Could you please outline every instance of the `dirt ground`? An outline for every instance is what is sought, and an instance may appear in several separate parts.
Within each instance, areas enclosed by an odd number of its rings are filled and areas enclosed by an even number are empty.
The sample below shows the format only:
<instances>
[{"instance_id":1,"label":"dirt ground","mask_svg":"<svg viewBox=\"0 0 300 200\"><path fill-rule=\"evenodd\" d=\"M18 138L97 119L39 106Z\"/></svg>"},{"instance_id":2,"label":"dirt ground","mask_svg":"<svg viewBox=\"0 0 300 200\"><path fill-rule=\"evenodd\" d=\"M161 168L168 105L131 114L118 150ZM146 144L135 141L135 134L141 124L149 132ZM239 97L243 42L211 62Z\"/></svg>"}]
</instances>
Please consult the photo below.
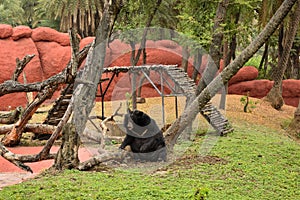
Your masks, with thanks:
<instances>
[{"instance_id":1,"label":"dirt ground","mask_svg":"<svg viewBox=\"0 0 300 200\"><path fill-rule=\"evenodd\" d=\"M246 123L253 124L251 123L263 125L272 129L283 130L284 126L292 119L296 108L294 107L284 105L280 111L271 108L268 102L259 99L249 98L252 105L251 112L247 113L243 112L243 105L240 100L242 96L236 95L227 95L227 99L226 108L223 112L232 123L244 121ZM26 173L0 156L0 189L5 186L19 183L29 178L32 178L51 166L54 160L50 160L27 164L32 168L34 174ZM42 146L36 146L37 144L34 146L21 146L10 148L8 149L14 153L21 154L37 154L42 148ZM144 105L139 105L140 109L147 110L151 106L150 115L154 113L162 113L160 112L152 112L161 109L161 98L154 98L152 99L147 99L147 103ZM166 120L168 124L175 119L174 99L170 99L165 101L165 109L168 115ZM84 161L91 157L91 153L88 149L81 148L79 154L80 161ZM199 158L201 162L205 162L205 160L217 162L226 162L215 158L205 158L204 160ZM213 100L213 104L217 105L219 101L219 97L217 96ZM179 103L179 114L184 106L181 100ZM106 110L107 115L112 111L114 106L113 105ZM51 150L51 152L55 152L58 150L59 146L54 146ZM40 120L41 116L35 116L33 120ZM97 108L98 112L101 109Z\"/></svg>"}]
</instances>

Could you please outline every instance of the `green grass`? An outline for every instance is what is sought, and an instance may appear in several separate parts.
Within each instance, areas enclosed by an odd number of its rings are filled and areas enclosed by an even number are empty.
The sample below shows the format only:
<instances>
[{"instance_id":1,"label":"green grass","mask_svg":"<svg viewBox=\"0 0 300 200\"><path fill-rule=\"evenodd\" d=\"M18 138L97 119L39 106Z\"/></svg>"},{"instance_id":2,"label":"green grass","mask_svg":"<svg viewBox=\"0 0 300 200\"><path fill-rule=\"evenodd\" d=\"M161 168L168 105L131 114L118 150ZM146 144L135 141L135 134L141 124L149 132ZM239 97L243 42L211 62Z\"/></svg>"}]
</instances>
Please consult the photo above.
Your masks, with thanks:
<instances>
[{"instance_id":1,"label":"green grass","mask_svg":"<svg viewBox=\"0 0 300 200\"><path fill-rule=\"evenodd\" d=\"M55 175L47 174L38 178L15 185L7 187L0 191L0 199L98 199L201 199L199 194L208 192L208 199L242 200L251 199L296 199L300 199L300 145L277 131L257 125L249 124L234 124L235 132L219 139L209 155L213 158L220 158L215 162L205 162L198 156L204 136L196 138L195 142L187 151L186 155L190 159L183 159L169 165L155 173L142 173L132 169L124 170L113 170L105 172L81 172L74 170L66 171Z\"/></svg>"}]
</instances>

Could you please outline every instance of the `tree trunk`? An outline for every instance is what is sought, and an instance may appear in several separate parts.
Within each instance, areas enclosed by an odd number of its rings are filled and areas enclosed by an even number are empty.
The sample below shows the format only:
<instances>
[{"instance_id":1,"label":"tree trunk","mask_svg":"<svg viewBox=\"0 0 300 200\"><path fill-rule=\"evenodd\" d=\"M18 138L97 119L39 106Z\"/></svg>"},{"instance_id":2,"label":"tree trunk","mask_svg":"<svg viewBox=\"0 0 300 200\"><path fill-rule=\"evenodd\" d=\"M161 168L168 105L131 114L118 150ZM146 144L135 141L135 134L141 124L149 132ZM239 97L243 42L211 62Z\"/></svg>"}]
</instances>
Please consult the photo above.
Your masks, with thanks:
<instances>
[{"instance_id":1,"label":"tree trunk","mask_svg":"<svg viewBox=\"0 0 300 200\"><path fill-rule=\"evenodd\" d=\"M274 83L272 88L267 95L266 99L271 102L272 107L278 110L281 108L284 103L284 101L282 95L282 82L284 74L286 70L289 58L289 56L295 36L296 35L300 20L300 2L297 2L296 10L294 12L290 20L288 29L286 32L286 39L284 43L282 54L279 58L277 69L275 70L273 75L274 79Z\"/></svg>"},{"instance_id":2,"label":"tree trunk","mask_svg":"<svg viewBox=\"0 0 300 200\"><path fill-rule=\"evenodd\" d=\"M223 31L221 24L225 22L224 21L226 16L226 11L229 1L230 0L223 0L223 1L219 3L214 21L213 34L212 39L212 43L210 46L209 55L212 56L208 58L208 62L202 77L198 84L196 91L196 95L200 94L200 93L214 78L216 74L220 67L221 51L223 36L222 29Z\"/></svg>"},{"instance_id":3,"label":"tree trunk","mask_svg":"<svg viewBox=\"0 0 300 200\"><path fill-rule=\"evenodd\" d=\"M294 114L294 118L289 126L289 131L288 129L289 134L298 138L300 138L300 101L299 99L299 103L297 108Z\"/></svg>"},{"instance_id":4,"label":"tree trunk","mask_svg":"<svg viewBox=\"0 0 300 200\"><path fill-rule=\"evenodd\" d=\"M194 57L194 61L193 66L194 64L194 71L193 69L192 79L195 81L193 82L197 82L197 78L199 74L201 69L200 69L202 62L202 58L203 56L200 49L197 49Z\"/></svg>"},{"instance_id":5,"label":"tree trunk","mask_svg":"<svg viewBox=\"0 0 300 200\"><path fill-rule=\"evenodd\" d=\"M88 54L86 61L86 65L83 72L80 76L76 78L75 83L77 82L78 84L74 91L74 111L72 121L76 128L76 134L81 135L83 132L89 115L93 107L98 84L103 70L105 58L107 44L110 32L113 28L114 21L122 6L122 1L106 1L104 10L97 31L95 40L93 46Z\"/></svg>"},{"instance_id":6,"label":"tree trunk","mask_svg":"<svg viewBox=\"0 0 300 200\"><path fill-rule=\"evenodd\" d=\"M30 132L38 134L51 134L55 131L56 127L56 126L45 124L26 124L24 128L24 132ZM4 126L0 126L0 135L5 134L6 134L12 130L14 126L15 125L2 125Z\"/></svg>"},{"instance_id":7,"label":"tree trunk","mask_svg":"<svg viewBox=\"0 0 300 200\"><path fill-rule=\"evenodd\" d=\"M75 130L75 126L71 124L66 124L63 129L62 134L62 143L60 148L55 159L55 163L52 167L57 170L61 170L77 168L79 164L78 152L79 146L79 138L78 134L76 134Z\"/></svg>"},{"instance_id":8,"label":"tree trunk","mask_svg":"<svg viewBox=\"0 0 300 200\"><path fill-rule=\"evenodd\" d=\"M146 40L149 28L154 17L162 1L163 0L157 0L156 4L153 11L150 15L147 22L146 23L144 31L142 37L140 46L137 52L137 55L133 54L132 53L133 58L131 58L132 62L132 66L136 66L140 58L140 56L144 48L145 50L146 46ZM135 49L135 45L133 46L130 47ZM135 50L134 51L135 53Z\"/></svg>"},{"instance_id":9,"label":"tree trunk","mask_svg":"<svg viewBox=\"0 0 300 200\"><path fill-rule=\"evenodd\" d=\"M262 31L251 43L248 47L244 49L238 57L230 63L228 67L221 72L196 98L184 111L182 114L172 125L166 132L166 141L168 148L168 150L172 151L173 147L177 140L179 136L185 129L190 122L193 121L199 112L218 91L222 87L229 81L231 77L235 75L242 66L255 54L274 32L285 17L291 9L297 0L285 0L270 20L266 26Z\"/></svg>"},{"instance_id":10,"label":"tree trunk","mask_svg":"<svg viewBox=\"0 0 300 200\"><path fill-rule=\"evenodd\" d=\"M189 52L188 47L184 46L182 49L182 63L181 65L183 66L181 66L185 72L187 72L188 66L188 60L190 55Z\"/></svg>"}]
</instances>

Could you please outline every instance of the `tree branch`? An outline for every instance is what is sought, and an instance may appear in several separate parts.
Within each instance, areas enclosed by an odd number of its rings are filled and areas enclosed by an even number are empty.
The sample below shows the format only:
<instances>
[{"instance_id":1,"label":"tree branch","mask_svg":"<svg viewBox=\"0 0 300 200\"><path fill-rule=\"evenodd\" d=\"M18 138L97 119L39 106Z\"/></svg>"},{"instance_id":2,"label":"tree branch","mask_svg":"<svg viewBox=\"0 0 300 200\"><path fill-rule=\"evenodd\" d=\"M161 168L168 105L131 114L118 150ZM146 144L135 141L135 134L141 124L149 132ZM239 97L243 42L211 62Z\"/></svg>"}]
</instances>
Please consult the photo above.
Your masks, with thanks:
<instances>
[{"instance_id":1,"label":"tree branch","mask_svg":"<svg viewBox=\"0 0 300 200\"><path fill-rule=\"evenodd\" d=\"M69 62L66 68L61 72L45 80L46 81L32 83L26 84L22 84L18 82L10 80L3 82L5 83L0 84L0 96L2 96L6 94L20 92L29 92L40 91L44 88L49 85L55 85L62 84L67 82L67 68L70 68L72 64L73 63ZM86 57L89 49L91 47L91 43L84 48L77 54L79 62L78 61L78 65L79 67Z\"/></svg>"},{"instance_id":2,"label":"tree branch","mask_svg":"<svg viewBox=\"0 0 300 200\"><path fill-rule=\"evenodd\" d=\"M32 55L27 55L21 60L18 59L20 58L16 58L16 64L17 62L16 68L13 75L11 79L13 81L17 81L18 78L24 69L27 64L33 59L35 55L34 54Z\"/></svg>"}]
</instances>

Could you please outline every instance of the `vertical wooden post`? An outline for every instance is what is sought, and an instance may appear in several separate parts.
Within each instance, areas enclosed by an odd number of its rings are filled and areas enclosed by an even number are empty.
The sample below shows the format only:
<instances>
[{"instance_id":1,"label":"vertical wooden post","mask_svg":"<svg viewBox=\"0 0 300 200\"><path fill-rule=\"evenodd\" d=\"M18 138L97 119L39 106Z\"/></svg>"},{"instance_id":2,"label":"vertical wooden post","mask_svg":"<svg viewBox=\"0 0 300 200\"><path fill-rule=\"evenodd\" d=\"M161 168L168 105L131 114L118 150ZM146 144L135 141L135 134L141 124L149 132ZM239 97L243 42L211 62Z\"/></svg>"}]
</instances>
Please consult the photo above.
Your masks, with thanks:
<instances>
[{"instance_id":1,"label":"vertical wooden post","mask_svg":"<svg viewBox=\"0 0 300 200\"><path fill-rule=\"evenodd\" d=\"M79 141L79 137L75 130L75 126L73 124L69 123L64 126L62 133L62 143L60 148L55 159L55 163L52 167L56 170L60 170L71 169L77 168L79 164L78 151L80 142Z\"/></svg>"}]
</instances>

